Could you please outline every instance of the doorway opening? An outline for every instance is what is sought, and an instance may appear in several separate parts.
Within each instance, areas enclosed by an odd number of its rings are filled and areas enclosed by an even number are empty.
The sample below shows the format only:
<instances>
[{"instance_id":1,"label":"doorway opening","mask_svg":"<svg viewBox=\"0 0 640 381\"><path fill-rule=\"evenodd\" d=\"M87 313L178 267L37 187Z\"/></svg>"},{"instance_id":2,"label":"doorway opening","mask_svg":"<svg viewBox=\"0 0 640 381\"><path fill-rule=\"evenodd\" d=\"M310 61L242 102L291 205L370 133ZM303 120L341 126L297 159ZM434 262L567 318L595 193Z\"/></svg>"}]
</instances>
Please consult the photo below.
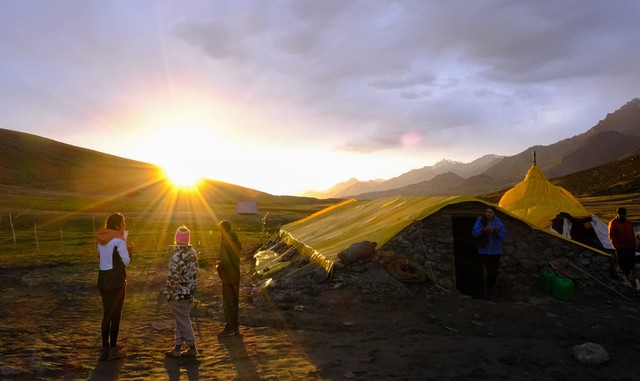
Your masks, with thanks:
<instances>
[{"instance_id":1,"label":"doorway opening","mask_svg":"<svg viewBox=\"0 0 640 381\"><path fill-rule=\"evenodd\" d=\"M477 217L471 216L452 216L452 229L454 245L454 280L456 287L462 294L470 296L474 298L481 298L484 294L484 279L483 268L478 258L477 252L476 241L471 235L471 231Z\"/></svg>"}]
</instances>

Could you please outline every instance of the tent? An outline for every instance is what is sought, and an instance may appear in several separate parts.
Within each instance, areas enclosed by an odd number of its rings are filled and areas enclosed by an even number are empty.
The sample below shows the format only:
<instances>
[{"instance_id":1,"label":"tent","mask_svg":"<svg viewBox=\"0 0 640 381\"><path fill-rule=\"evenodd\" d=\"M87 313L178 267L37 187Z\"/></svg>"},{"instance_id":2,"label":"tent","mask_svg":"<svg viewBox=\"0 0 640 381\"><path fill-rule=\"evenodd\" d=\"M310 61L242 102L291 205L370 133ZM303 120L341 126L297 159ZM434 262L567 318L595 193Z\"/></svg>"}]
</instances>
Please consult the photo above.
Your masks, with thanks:
<instances>
[{"instance_id":1,"label":"tent","mask_svg":"<svg viewBox=\"0 0 640 381\"><path fill-rule=\"evenodd\" d=\"M236 213L239 214L258 214L258 209L257 202L255 201L240 201L242 202L238 202L236 209Z\"/></svg>"},{"instance_id":2,"label":"tent","mask_svg":"<svg viewBox=\"0 0 640 381\"><path fill-rule=\"evenodd\" d=\"M338 254L353 244L362 241L372 241L377 243L376 248L380 248L409 226L424 219L449 206L468 203L477 203L482 211L482 205L494 205L483 200L468 196L450 196L416 197L402 196L404 197L391 197L365 201L350 199L324 209L304 218L281 227L277 237L288 246L293 247L319 265L329 274L332 270L335 262L339 261ZM279 254L267 248L255 254L257 272L264 275L274 273L288 266L289 262L278 260ZM536 230L540 229L506 210L499 208L501 212ZM547 230L541 231L567 241L567 238ZM588 249L593 251L592 247L578 243ZM479 214L473 213L473 220Z\"/></svg>"},{"instance_id":3,"label":"tent","mask_svg":"<svg viewBox=\"0 0 640 381\"><path fill-rule=\"evenodd\" d=\"M608 239L608 226L584 208L580 202L568 191L562 187L554 185L546 178L534 161L523 180L505 193L499 202L499 206L542 230L550 230L564 236L597 248L612 249L611 245Z\"/></svg>"},{"instance_id":4,"label":"tent","mask_svg":"<svg viewBox=\"0 0 640 381\"><path fill-rule=\"evenodd\" d=\"M328 272L332 270L334 262L338 260L338 254L352 244L364 240L376 242L378 248L385 243L410 224L427 216L451 203L476 200L472 197L460 196L440 197L400 197L384 198L368 201L359 201L355 199L350 199L319 211L307 217L281 227L278 233L280 239L287 244L295 247L321 266ZM269 260L270 256L276 257L268 252L263 252L256 263L256 270L264 272L264 268L268 263L270 271L275 272L288 264L282 262L276 267Z\"/></svg>"},{"instance_id":5,"label":"tent","mask_svg":"<svg viewBox=\"0 0 640 381\"><path fill-rule=\"evenodd\" d=\"M531 272L560 260L564 263L573 258L581 258L580 264L592 272L608 272L610 265L608 254L591 246L573 240L547 229L543 230L493 203L469 196L450 196L416 197L402 196L368 200L347 200L326 208L302 219L280 227L275 237L254 255L256 273L265 279L265 284L293 281L292 275L320 281L333 274L336 263L341 262L339 254L355 245L368 241L375 243L377 259L389 252L404 257L406 265L419 265L438 286L447 289L456 288L465 294L472 295L471 291L482 288L477 284L482 277L481 267L477 266L476 243L470 232L477 217L483 213L487 205L496 206L503 221L508 227L502 270L505 281L511 284L529 284L534 281Z\"/></svg>"}]
</instances>

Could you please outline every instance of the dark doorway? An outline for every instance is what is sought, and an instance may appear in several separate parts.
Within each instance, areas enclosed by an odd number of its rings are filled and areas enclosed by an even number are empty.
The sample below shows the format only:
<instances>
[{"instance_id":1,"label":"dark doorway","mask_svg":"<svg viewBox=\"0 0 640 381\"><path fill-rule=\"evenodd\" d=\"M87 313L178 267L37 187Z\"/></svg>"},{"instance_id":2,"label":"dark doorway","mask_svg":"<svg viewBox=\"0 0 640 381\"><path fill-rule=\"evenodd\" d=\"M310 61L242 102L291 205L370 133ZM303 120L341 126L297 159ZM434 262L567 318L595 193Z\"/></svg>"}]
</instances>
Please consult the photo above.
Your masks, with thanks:
<instances>
[{"instance_id":1,"label":"dark doorway","mask_svg":"<svg viewBox=\"0 0 640 381\"><path fill-rule=\"evenodd\" d=\"M452 216L452 225L454 245L454 278L457 289L462 293L477 298L483 297L484 291L484 279L482 266L478 258L475 239L471 235L471 231L477 217L469 216Z\"/></svg>"}]
</instances>

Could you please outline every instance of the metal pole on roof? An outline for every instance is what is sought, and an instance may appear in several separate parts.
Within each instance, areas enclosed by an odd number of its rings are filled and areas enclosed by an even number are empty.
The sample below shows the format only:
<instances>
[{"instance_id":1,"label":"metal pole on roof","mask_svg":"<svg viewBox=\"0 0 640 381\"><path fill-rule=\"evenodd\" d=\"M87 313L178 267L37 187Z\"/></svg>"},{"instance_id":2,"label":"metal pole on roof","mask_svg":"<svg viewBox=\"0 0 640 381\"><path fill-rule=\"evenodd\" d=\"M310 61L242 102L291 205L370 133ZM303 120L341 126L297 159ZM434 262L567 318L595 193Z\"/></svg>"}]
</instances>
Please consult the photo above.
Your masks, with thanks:
<instances>
[{"instance_id":1,"label":"metal pole on roof","mask_svg":"<svg viewBox=\"0 0 640 381\"><path fill-rule=\"evenodd\" d=\"M533 165L536 165L536 152L534 149L533 154Z\"/></svg>"}]
</instances>

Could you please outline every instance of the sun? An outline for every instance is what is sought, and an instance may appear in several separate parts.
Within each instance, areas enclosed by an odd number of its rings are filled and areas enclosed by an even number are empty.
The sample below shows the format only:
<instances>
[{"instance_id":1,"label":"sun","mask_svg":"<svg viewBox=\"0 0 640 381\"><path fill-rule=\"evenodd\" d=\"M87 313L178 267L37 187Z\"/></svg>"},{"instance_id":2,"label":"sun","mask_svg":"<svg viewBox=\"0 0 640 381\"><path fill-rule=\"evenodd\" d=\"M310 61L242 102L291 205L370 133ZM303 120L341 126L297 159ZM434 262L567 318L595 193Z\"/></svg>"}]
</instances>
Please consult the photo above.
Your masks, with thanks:
<instances>
[{"instance_id":1,"label":"sun","mask_svg":"<svg viewBox=\"0 0 640 381\"><path fill-rule=\"evenodd\" d=\"M179 167L164 167L165 176L175 187L182 188L197 188L198 184L203 178L196 172L193 169L186 166L182 167L178 166Z\"/></svg>"}]
</instances>

